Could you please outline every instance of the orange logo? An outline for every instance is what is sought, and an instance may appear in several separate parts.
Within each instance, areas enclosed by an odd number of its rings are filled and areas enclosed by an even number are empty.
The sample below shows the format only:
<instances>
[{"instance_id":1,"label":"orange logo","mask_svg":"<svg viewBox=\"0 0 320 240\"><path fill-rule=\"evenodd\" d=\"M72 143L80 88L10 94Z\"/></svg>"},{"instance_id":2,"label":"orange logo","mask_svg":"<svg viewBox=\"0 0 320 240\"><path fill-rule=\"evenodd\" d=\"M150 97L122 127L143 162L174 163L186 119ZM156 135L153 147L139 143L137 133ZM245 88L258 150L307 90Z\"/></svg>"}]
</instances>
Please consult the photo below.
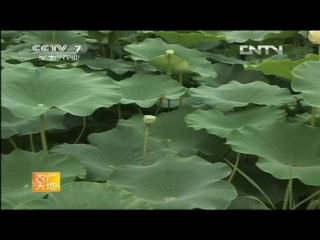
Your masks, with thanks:
<instances>
[{"instance_id":1,"label":"orange logo","mask_svg":"<svg viewBox=\"0 0 320 240\"><path fill-rule=\"evenodd\" d=\"M60 192L60 172L33 172L32 174L32 178L33 192Z\"/></svg>"}]
</instances>

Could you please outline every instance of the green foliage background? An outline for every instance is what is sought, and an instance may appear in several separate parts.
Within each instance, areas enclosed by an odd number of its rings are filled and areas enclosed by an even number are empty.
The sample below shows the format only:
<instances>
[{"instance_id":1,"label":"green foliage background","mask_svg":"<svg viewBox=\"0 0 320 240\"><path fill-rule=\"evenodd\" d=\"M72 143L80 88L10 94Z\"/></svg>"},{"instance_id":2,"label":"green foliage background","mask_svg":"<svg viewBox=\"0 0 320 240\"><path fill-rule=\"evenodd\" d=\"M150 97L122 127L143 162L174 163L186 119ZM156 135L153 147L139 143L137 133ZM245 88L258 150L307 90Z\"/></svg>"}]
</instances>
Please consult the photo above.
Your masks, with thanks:
<instances>
[{"instance_id":1,"label":"green foliage background","mask_svg":"<svg viewBox=\"0 0 320 240\"><path fill-rule=\"evenodd\" d=\"M266 209L320 209L320 63L318 46L310 43L307 31L84 31L1 31L1 123L2 152L1 209ZM57 60L52 61L39 59L39 52L33 51L32 46L45 44L76 45L83 44L89 49L76 60L62 60L63 54L74 54L73 52L59 53ZM54 193L32 193L32 172L61 172L61 191ZM283 45L284 53L240 55L239 45L256 45ZM154 123L146 123L146 115L157 116Z\"/></svg>"}]
</instances>

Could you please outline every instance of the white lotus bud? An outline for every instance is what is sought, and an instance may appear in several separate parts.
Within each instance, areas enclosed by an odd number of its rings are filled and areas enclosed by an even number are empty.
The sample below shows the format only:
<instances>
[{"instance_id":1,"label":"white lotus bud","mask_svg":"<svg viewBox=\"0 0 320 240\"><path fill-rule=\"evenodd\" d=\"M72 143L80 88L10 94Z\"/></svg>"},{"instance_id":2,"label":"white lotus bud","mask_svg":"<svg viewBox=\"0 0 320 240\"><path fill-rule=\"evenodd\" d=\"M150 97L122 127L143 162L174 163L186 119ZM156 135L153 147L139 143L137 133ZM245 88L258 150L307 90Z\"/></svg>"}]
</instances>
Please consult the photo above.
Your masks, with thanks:
<instances>
[{"instance_id":1,"label":"white lotus bud","mask_svg":"<svg viewBox=\"0 0 320 240\"><path fill-rule=\"evenodd\" d=\"M169 56L174 54L174 50L167 50L166 53L166 55L170 55Z\"/></svg>"},{"instance_id":2,"label":"white lotus bud","mask_svg":"<svg viewBox=\"0 0 320 240\"><path fill-rule=\"evenodd\" d=\"M143 121L147 124L151 124L155 122L156 120L156 116L150 115L146 115L143 117Z\"/></svg>"},{"instance_id":3,"label":"white lotus bud","mask_svg":"<svg viewBox=\"0 0 320 240\"><path fill-rule=\"evenodd\" d=\"M308 37L310 41L314 44L319 44L320 46L320 30L311 30L313 31L309 31Z\"/></svg>"}]
</instances>

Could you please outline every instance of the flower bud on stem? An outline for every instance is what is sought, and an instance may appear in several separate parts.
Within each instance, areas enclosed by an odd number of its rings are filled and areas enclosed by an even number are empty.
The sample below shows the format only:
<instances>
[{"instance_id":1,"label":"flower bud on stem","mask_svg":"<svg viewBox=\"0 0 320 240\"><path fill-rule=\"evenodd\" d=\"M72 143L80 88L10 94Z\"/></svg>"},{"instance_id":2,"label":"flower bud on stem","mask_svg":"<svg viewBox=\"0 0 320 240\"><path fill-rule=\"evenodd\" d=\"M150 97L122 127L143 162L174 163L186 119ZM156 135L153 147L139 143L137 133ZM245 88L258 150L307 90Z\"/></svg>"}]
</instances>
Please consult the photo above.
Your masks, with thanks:
<instances>
[{"instance_id":1,"label":"flower bud on stem","mask_svg":"<svg viewBox=\"0 0 320 240\"><path fill-rule=\"evenodd\" d=\"M147 154L148 138L151 125L152 124L155 122L156 118L155 116L151 115L145 115L143 119L143 120L146 124L145 130L144 143L143 152L143 156L142 165L145 166L146 164Z\"/></svg>"}]
</instances>

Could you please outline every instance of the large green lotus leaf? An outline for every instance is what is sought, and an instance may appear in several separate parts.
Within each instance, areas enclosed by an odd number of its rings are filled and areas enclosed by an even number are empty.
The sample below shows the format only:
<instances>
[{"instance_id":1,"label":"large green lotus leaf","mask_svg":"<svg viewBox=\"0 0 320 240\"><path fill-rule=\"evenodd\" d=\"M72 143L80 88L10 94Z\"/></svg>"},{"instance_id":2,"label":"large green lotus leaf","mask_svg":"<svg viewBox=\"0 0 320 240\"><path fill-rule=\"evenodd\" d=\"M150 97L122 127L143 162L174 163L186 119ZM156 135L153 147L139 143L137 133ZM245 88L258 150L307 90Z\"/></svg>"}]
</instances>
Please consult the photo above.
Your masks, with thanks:
<instances>
[{"instance_id":1,"label":"large green lotus leaf","mask_svg":"<svg viewBox=\"0 0 320 240\"><path fill-rule=\"evenodd\" d=\"M258 162L258 157L253 155L242 155L238 167L241 171L254 181L264 192L267 195L274 205L284 201L288 180L281 180L274 178L271 174L261 171L256 165L257 160ZM259 199L265 203L269 204L269 203L265 196L242 175L237 172L232 180L232 183L235 187L237 189L238 195L243 197L247 196L251 196ZM307 186L299 181L293 181L293 198L300 198L309 195L313 193L315 187L311 186ZM235 164L237 155L234 151L227 155L227 160Z\"/></svg>"},{"instance_id":2,"label":"large green lotus leaf","mask_svg":"<svg viewBox=\"0 0 320 240\"><path fill-rule=\"evenodd\" d=\"M162 113L158 115L156 121L152 124L150 132L151 132L151 135L157 138L166 142L169 148L173 150L178 152L180 156L185 157L189 157L197 154L198 150L202 152L209 155L216 153L220 149L223 144L223 140L215 136L209 134L204 130L196 131L191 128L187 126L184 120L187 115L191 113L196 109L187 106L178 110L167 113ZM142 116L141 115L137 115L132 117L128 120L120 120L118 123L119 126L127 126L132 127L138 129L144 130L144 124L141 120Z\"/></svg>"},{"instance_id":3,"label":"large green lotus leaf","mask_svg":"<svg viewBox=\"0 0 320 240\"><path fill-rule=\"evenodd\" d=\"M236 42L237 43L243 43L249 41L247 40L261 41L270 39L274 39L281 38L281 39L288 38L292 37L298 34L298 30L294 31L290 31L284 30L286 31L221 31L220 34L225 34L227 42L232 43Z\"/></svg>"},{"instance_id":4,"label":"large green lotus leaf","mask_svg":"<svg viewBox=\"0 0 320 240\"><path fill-rule=\"evenodd\" d=\"M98 42L102 42L104 39L105 38L106 38L109 33L113 31L87 31L87 33L89 37L89 38L97 40Z\"/></svg>"},{"instance_id":5,"label":"large green lotus leaf","mask_svg":"<svg viewBox=\"0 0 320 240\"><path fill-rule=\"evenodd\" d=\"M286 118L286 111L278 108L274 106L263 106L261 107L255 107L244 109L238 111L225 113L218 109L213 109L205 111L203 110L197 110L191 114L187 115L185 119L188 126L194 128L195 130L206 129L210 134L214 134L222 138L227 137L232 130L241 128L244 126L260 126L265 124L272 123L278 121L284 121Z\"/></svg>"},{"instance_id":6,"label":"large green lotus leaf","mask_svg":"<svg viewBox=\"0 0 320 240\"><path fill-rule=\"evenodd\" d=\"M1 200L1 210L6 209L14 209L16 206L17 205L12 202L8 200L2 199Z\"/></svg>"},{"instance_id":7,"label":"large green lotus leaf","mask_svg":"<svg viewBox=\"0 0 320 240\"><path fill-rule=\"evenodd\" d=\"M23 51L13 52L9 49L2 51L1 52L1 58L5 59L6 60L16 60L22 62L29 61L35 59L39 59L39 52L35 52L30 48L25 49L21 50ZM45 59L44 61L46 61ZM57 59L56 61L58 61Z\"/></svg>"},{"instance_id":8,"label":"large green lotus leaf","mask_svg":"<svg viewBox=\"0 0 320 240\"><path fill-rule=\"evenodd\" d=\"M257 81L251 83L243 84L236 81L232 81L229 83L221 86L217 88L207 87L209 86L202 85L197 88L192 88L188 91L191 97L202 97L205 103L213 107L217 107L223 110L228 110L232 109L236 107L242 107L246 106L250 104L282 106L284 105L293 103L295 100L291 95L289 89L271 85L263 82Z\"/></svg>"},{"instance_id":9,"label":"large green lotus leaf","mask_svg":"<svg viewBox=\"0 0 320 240\"><path fill-rule=\"evenodd\" d=\"M118 60L103 58L97 57L94 59L79 59L79 65L85 65L89 67L90 69L95 70L100 70L109 69L116 73L120 75L124 74L127 72L135 72L134 67L132 62L126 61L122 59L116 59Z\"/></svg>"},{"instance_id":10,"label":"large green lotus leaf","mask_svg":"<svg viewBox=\"0 0 320 240\"><path fill-rule=\"evenodd\" d=\"M17 64L11 64L7 62L3 59L1 61L1 66L6 69L17 68L26 68L33 69L31 68L35 69L39 67L34 66L33 64L29 62L25 62Z\"/></svg>"},{"instance_id":11,"label":"large green lotus leaf","mask_svg":"<svg viewBox=\"0 0 320 240\"><path fill-rule=\"evenodd\" d=\"M192 209L196 208L205 209L226 209L237 195L235 188L227 182L221 180L229 175L231 171L230 167L226 164L222 163L218 163L212 164L200 158L195 156L187 158L181 158L173 154L162 157L154 164L150 166L123 166L112 173L109 180L109 183L120 187L149 202L156 209Z\"/></svg>"},{"instance_id":12,"label":"large green lotus leaf","mask_svg":"<svg viewBox=\"0 0 320 240\"><path fill-rule=\"evenodd\" d=\"M52 194L49 195L48 199L38 199L25 202L17 206L15 209L79 209L83 210L88 209L112 209L116 210L131 209L141 210L142 209L152 209L152 206L146 201L118 187L107 184L100 183L78 182L73 182L61 186L61 192Z\"/></svg>"},{"instance_id":13,"label":"large green lotus leaf","mask_svg":"<svg viewBox=\"0 0 320 240\"><path fill-rule=\"evenodd\" d=\"M204 55L206 58L221 62L222 63L234 65L235 64L239 64L243 65L244 64L248 64L248 62L246 61L240 60L242 59L237 59L233 57L229 57L221 54L214 54L209 52L205 52Z\"/></svg>"},{"instance_id":14,"label":"large green lotus leaf","mask_svg":"<svg viewBox=\"0 0 320 240\"><path fill-rule=\"evenodd\" d=\"M6 139L14 135L25 135L39 133L40 131L40 118L38 117L26 119L24 118L19 118L13 115L7 108L1 107L1 138ZM62 129L66 129L63 125L63 120L66 113L58 109L50 109L45 113L46 125L45 124L46 130Z\"/></svg>"},{"instance_id":15,"label":"large green lotus leaf","mask_svg":"<svg viewBox=\"0 0 320 240\"><path fill-rule=\"evenodd\" d=\"M1 38L6 40L7 41L15 39L18 39L22 37L22 35L26 32L22 31L12 31L10 30L6 31L8 30L3 31L2 29L1 34Z\"/></svg>"},{"instance_id":16,"label":"large green lotus leaf","mask_svg":"<svg viewBox=\"0 0 320 240\"><path fill-rule=\"evenodd\" d=\"M55 154L57 155L48 155L47 151L42 151L35 153L19 150L15 150L8 155L2 155L1 164L1 190L2 198L11 201L16 204L19 204L25 201L38 198L41 198L48 193L40 193L32 192L32 172L61 172L61 185L75 180L76 176L85 177L86 173L85 169L80 163L77 157L69 155Z\"/></svg>"},{"instance_id":17,"label":"large green lotus leaf","mask_svg":"<svg viewBox=\"0 0 320 240\"><path fill-rule=\"evenodd\" d=\"M195 49L189 49L184 47L179 44L168 44L159 38L153 39L149 38L138 44L131 44L124 47L127 52L131 53L131 58L134 60L140 60L148 62L153 66L164 72L168 72L168 68L170 68L170 72L179 74L182 73L196 73L204 77L215 77L216 75L211 63L203 57L203 53ZM166 50L173 50L174 54L171 57L170 64L168 64L168 58L166 55Z\"/></svg>"},{"instance_id":18,"label":"large green lotus leaf","mask_svg":"<svg viewBox=\"0 0 320 240\"><path fill-rule=\"evenodd\" d=\"M178 82L173 80L167 75L157 75L138 73L131 77L122 81L118 82L118 86L120 86L121 92L123 95L121 101L122 104L129 104L134 103L143 108L147 108L151 107L158 102L160 98L173 99L178 99L186 93L186 88L182 87Z\"/></svg>"},{"instance_id":19,"label":"large green lotus leaf","mask_svg":"<svg viewBox=\"0 0 320 240\"><path fill-rule=\"evenodd\" d=\"M243 197L239 197L232 201L232 202L228 209L231 210L238 210L242 209L249 210L270 210L264 205L263 205L259 202L253 198L249 196L245 196Z\"/></svg>"},{"instance_id":20,"label":"large green lotus leaf","mask_svg":"<svg viewBox=\"0 0 320 240\"><path fill-rule=\"evenodd\" d=\"M320 186L320 128L316 128L297 123L289 123L278 122L273 124L265 125L262 127L245 126L244 128L232 131L227 138L227 142L232 148L236 152L255 155L259 157L257 165L261 170L271 174L276 178L283 179L297 178L306 185Z\"/></svg>"},{"instance_id":21,"label":"large green lotus leaf","mask_svg":"<svg viewBox=\"0 0 320 240\"><path fill-rule=\"evenodd\" d=\"M77 116L87 116L93 113L93 111L101 107L109 107L119 102L121 97L120 91L119 87L115 85L113 80L108 77L101 77L93 73L88 74L77 68L56 70L47 68L33 69L17 68L19 69L6 69L2 70L2 79L1 83L2 89L2 93L1 97L3 106L7 108L16 116L20 118L30 118L42 115L51 108L54 107Z\"/></svg>"},{"instance_id":22,"label":"large green lotus leaf","mask_svg":"<svg viewBox=\"0 0 320 240\"><path fill-rule=\"evenodd\" d=\"M86 39L83 35L79 35L70 31L28 31L22 38L23 41L27 43L38 44L58 44L67 45L80 44L84 44L86 43Z\"/></svg>"},{"instance_id":23,"label":"large green lotus leaf","mask_svg":"<svg viewBox=\"0 0 320 240\"><path fill-rule=\"evenodd\" d=\"M66 63L59 64L49 63L44 66L44 67L48 68L57 69L70 69L78 66L79 65L78 62L68 62Z\"/></svg>"},{"instance_id":24,"label":"large green lotus leaf","mask_svg":"<svg viewBox=\"0 0 320 240\"><path fill-rule=\"evenodd\" d=\"M199 32L188 32L188 33L172 31L153 31L152 33L164 39L168 42L172 44L180 44L186 46L194 43L205 42L203 41L210 42L218 42L222 40L224 40L224 35L220 36L218 30L216 35L204 35L203 33Z\"/></svg>"},{"instance_id":25,"label":"large green lotus leaf","mask_svg":"<svg viewBox=\"0 0 320 240\"><path fill-rule=\"evenodd\" d=\"M149 61L148 62L148 63L157 68L163 72L181 74L187 74L192 72L189 65L187 61L180 57L175 55L172 55L170 58L170 62L169 64L167 55L162 55L158 56Z\"/></svg>"},{"instance_id":26,"label":"large green lotus leaf","mask_svg":"<svg viewBox=\"0 0 320 240\"><path fill-rule=\"evenodd\" d=\"M293 90L297 92L301 92L305 102L311 106L315 107L320 108L320 61L309 61L303 63L295 68L294 69L292 73L293 74L295 78L292 82L292 86Z\"/></svg>"},{"instance_id":27,"label":"large green lotus leaf","mask_svg":"<svg viewBox=\"0 0 320 240\"><path fill-rule=\"evenodd\" d=\"M51 153L71 154L77 156L87 171L87 180L92 181L107 181L111 173L120 166L129 164L132 165L142 165L142 159L144 139L144 135L132 128L120 126L112 130L101 133L94 133L89 135L88 138L90 145L82 144L66 144L58 145L52 148ZM148 144L147 161L147 165L152 164L157 161L159 157L172 152L166 148L166 144L152 137L149 137ZM140 121L143 121L141 117Z\"/></svg>"},{"instance_id":28,"label":"large green lotus leaf","mask_svg":"<svg viewBox=\"0 0 320 240\"><path fill-rule=\"evenodd\" d=\"M199 83L207 86L214 87L218 87L222 85L227 84L233 80L244 84L253 82L258 81L269 83L268 79L261 73L260 72L252 71L245 70L243 66L238 64L237 65L229 66L225 64L218 63L213 65L214 70L217 72L217 77L214 78L210 77L206 77L206 78L198 76L193 78Z\"/></svg>"},{"instance_id":29,"label":"large green lotus leaf","mask_svg":"<svg viewBox=\"0 0 320 240\"><path fill-rule=\"evenodd\" d=\"M17 52L21 51L25 49L29 49L29 50L33 51L32 48L36 43L24 43L20 42L17 44L18 43L14 43L14 45L9 45L4 49L7 51Z\"/></svg>"},{"instance_id":30,"label":"large green lotus leaf","mask_svg":"<svg viewBox=\"0 0 320 240\"><path fill-rule=\"evenodd\" d=\"M311 60L315 61L318 60L318 56L314 54L309 54L299 60L295 61L288 59L283 60L279 61L276 61L272 59L268 59L256 65L246 65L244 69L249 70L259 71L266 75L273 75L285 78L290 80L294 80L294 76L292 74L293 69L299 65L303 63Z\"/></svg>"}]
</instances>

